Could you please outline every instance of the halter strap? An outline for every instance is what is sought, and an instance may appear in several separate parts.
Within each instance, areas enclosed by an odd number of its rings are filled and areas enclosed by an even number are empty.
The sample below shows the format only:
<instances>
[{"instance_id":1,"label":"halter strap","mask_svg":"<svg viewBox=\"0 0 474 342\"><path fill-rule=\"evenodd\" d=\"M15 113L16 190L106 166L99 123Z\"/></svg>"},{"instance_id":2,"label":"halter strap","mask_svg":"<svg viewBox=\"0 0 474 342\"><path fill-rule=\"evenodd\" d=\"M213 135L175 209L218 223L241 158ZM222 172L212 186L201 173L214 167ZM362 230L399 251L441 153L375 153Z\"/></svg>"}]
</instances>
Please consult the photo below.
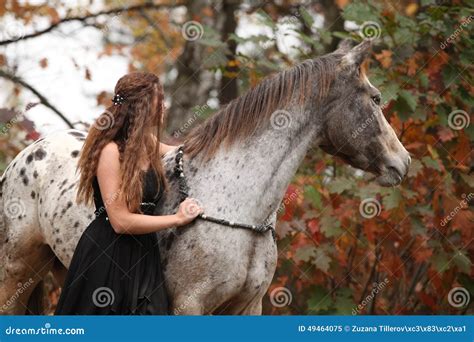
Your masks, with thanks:
<instances>
[{"instance_id":1,"label":"halter strap","mask_svg":"<svg viewBox=\"0 0 474 342\"><path fill-rule=\"evenodd\" d=\"M242 223L238 223L220 218L210 216L203 214L199 214L198 218L207 221L231 227L238 228L249 229L262 234L270 230L274 241L276 244L276 234L273 225L267 223L270 216L266 219L264 223L259 225L251 225ZM174 172L178 179L179 194L180 198L180 202L184 201L189 195L189 187L185 178L183 170L183 156L184 154L183 145L178 147L178 151L175 158L176 166L175 164Z\"/></svg>"}]
</instances>

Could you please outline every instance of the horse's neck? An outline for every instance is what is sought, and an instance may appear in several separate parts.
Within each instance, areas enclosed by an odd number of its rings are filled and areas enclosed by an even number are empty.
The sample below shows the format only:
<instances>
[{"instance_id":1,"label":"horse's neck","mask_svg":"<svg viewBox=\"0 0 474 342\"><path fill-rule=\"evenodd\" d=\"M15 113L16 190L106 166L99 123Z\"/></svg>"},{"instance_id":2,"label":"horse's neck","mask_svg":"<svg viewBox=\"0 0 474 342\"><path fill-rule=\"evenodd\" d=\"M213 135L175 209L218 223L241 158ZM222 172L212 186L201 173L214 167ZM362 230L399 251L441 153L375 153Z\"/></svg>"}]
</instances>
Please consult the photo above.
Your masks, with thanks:
<instances>
[{"instance_id":1,"label":"horse's neck","mask_svg":"<svg viewBox=\"0 0 474 342\"><path fill-rule=\"evenodd\" d=\"M291 114L291 125L277 130L270 126L252 138L242 143L236 143L228 149L222 147L210 162L204 165L189 165L199 170L190 179L191 195L200 199L208 215L220 217L230 220L252 224L260 224L270 215L276 211L282 199L287 187L315 137L316 129L314 124L309 124L302 110L288 110Z\"/></svg>"}]
</instances>

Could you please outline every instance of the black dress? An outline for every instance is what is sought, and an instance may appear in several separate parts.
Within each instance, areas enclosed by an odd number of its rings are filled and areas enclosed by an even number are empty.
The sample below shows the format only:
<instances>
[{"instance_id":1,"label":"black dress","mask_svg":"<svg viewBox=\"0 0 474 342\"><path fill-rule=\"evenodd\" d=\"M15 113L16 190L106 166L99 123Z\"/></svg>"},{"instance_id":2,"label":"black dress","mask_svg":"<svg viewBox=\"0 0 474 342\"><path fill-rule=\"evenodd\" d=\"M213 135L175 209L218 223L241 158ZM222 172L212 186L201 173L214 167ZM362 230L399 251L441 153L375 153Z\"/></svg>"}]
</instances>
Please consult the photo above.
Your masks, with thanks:
<instances>
[{"instance_id":1,"label":"black dress","mask_svg":"<svg viewBox=\"0 0 474 342\"><path fill-rule=\"evenodd\" d=\"M139 235L117 234L109 222L96 177L93 183L96 218L91 222L82 235L75 250L55 313L57 315L163 315L170 314L169 302L166 290L156 234L152 233ZM151 169L145 172L142 208L144 214L152 214L155 206L163 192L157 193L157 179Z\"/></svg>"}]
</instances>

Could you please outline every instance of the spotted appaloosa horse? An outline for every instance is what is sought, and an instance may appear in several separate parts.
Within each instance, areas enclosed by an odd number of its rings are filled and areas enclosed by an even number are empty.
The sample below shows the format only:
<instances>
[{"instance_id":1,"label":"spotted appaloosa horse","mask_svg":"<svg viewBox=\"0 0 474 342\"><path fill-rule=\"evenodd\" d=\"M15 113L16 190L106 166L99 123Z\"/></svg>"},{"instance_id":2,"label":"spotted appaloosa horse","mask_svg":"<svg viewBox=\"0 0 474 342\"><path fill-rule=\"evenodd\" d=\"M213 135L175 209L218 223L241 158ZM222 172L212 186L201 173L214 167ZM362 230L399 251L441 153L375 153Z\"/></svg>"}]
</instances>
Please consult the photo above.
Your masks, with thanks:
<instances>
[{"instance_id":1,"label":"spotted appaloosa horse","mask_svg":"<svg viewBox=\"0 0 474 342\"><path fill-rule=\"evenodd\" d=\"M233 221L257 225L269 218L274 224L277 210L287 187L309 147L315 145L359 168L375 174L379 183L384 186L398 185L407 173L410 157L385 119L379 106L380 98L378 90L371 85L360 66L369 53L371 42L365 41L353 48L343 47L331 54L307 61L266 79L259 85L231 103L201 125L185 142L189 149L185 156L184 172L190 187L190 195L201 201L207 214ZM75 172L77 157L87 134L74 130L49 135L23 150L8 167L1 180L0 258L2 262L0 301L3 313L22 314L34 288L49 270L56 271L68 266L78 239L93 217L94 208L76 205L74 201L78 176ZM277 249L270 233L260 234L246 229L232 228L198 219L187 227L169 229L159 232L162 260L165 267L166 284L175 314L261 314L262 300L274 275L277 259ZM178 207L177 180L172 172L176 151L171 151L164 158L170 190L163 199L157 214L174 213ZM201 155L209 144L218 144L207 161ZM18 294L18 284L30 283Z\"/></svg>"}]
</instances>

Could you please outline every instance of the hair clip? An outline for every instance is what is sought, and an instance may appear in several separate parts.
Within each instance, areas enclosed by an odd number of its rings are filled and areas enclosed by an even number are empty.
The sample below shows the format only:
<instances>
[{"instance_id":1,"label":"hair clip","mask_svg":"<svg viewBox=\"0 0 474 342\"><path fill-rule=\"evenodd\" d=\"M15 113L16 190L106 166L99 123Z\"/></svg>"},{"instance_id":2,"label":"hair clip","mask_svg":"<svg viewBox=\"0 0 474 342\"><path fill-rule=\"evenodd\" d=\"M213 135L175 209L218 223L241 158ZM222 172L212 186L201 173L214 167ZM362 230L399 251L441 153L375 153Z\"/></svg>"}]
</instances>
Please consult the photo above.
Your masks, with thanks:
<instances>
[{"instance_id":1,"label":"hair clip","mask_svg":"<svg viewBox=\"0 0 474 342\"><path fill-rule=\"evenodd\" d=\"M119 94L115 94L112 100L112 103L113 101L114 105L118 105L122 104L125 100L126 99Z\"/></svg>"}]
</instances>

